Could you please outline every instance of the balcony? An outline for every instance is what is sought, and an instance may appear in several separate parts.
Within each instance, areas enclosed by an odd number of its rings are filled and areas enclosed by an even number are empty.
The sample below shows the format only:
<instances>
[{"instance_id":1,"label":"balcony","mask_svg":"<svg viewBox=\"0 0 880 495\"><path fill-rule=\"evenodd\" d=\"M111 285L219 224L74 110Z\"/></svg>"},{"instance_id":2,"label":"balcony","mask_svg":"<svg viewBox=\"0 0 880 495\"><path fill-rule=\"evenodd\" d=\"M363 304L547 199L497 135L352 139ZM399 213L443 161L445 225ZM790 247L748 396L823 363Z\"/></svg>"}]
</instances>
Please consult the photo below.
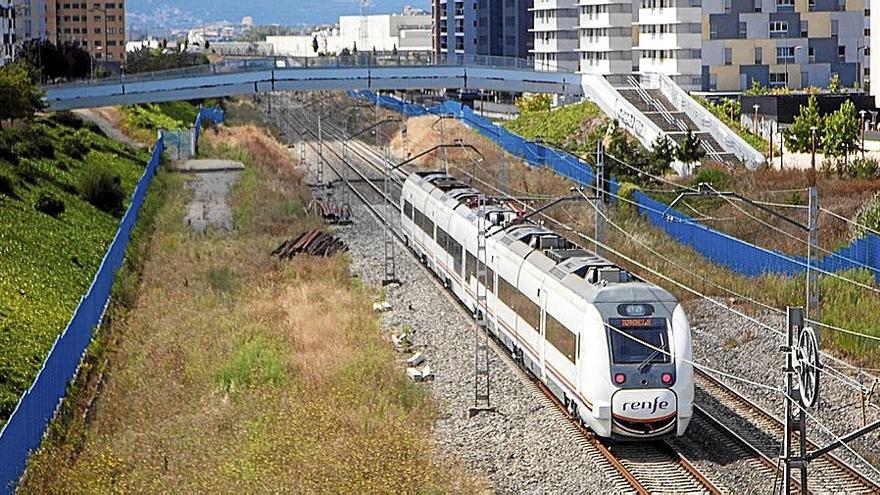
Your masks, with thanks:
<instances>
[{"instance_id":1,"label":"balcony","mask_svg":"<svg viewBox=\"0 0 880 495\"><path fill-rule=\"evenodd\" d=\"M577 27L587 29L631 26L632 22L632 18L631 13L580 13L579 18L579 23Z\"/></svg>"},{"instance_id":2,"label":"balcony","mask_svg":"<svg viewBox=\"0 0 880 495\"><path fill-rule=\"evenodd\" d=\"M632 40L631 36L600 36L588 37L582 35L579 39L579 46L578 51L597 51L601 52L608 51L628 51L632 49Z\"/></svg>"},{"instance_id":3,"label":"balcony","mask_svg":"<svg viewBox=\"0 0 880 495\"><path fill-rule=\"evenodd\" d=\"M700 7L679 7L675 8L640 8L638 11L638 19L641 24L667 24L690 23L702 23L702 11Z\"/></svg>"},{"instance_id":4,"label":"balcony","mask_svg":"<svg viewBox=\"0 0 880 495\"><path fill-rule=\"evenodd\" d=\"M655 49L663 49L667 50L685 48L696 49L700 49L702 46L701 34L697 33L639 33L639 44L638 49L642 50Z\"/></svg>"}]
</instances>

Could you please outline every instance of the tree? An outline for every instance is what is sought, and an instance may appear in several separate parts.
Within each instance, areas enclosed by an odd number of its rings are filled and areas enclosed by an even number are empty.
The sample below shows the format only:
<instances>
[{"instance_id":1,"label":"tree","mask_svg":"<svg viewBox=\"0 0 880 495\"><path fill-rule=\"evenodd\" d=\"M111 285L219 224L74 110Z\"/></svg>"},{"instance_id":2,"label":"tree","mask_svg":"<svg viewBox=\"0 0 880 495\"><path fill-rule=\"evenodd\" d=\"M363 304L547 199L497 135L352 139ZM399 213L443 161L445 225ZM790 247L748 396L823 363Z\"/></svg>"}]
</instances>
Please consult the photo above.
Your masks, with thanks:
<instances>
[{"instance_id":1,"label":"tree","mask_svg":"<svg viewBox=\"0 0 880 495\"><path fill-rule=\"evenodd\" d=\"M312 45L312 46L314 53L318 53L319 47L317 36L313 36Z\"/></svg>"},{"instance_id":2,"label":"tree","mask_svg":"<svg viewBox=\"0 0 880 495\"><path fill-rule=\"evenodd\" d=\"M688 129L685 138L680 144L676 153L676 158L686 164L692 164L698 162L705 156L705 152L700 145L700 141L690 129Z\"/></svg>"},{"instance_id":3,"label":"tree","mask_svg":"<svg viewBox=\"0 0 880 495\"><path fill-rule=\"evenodd\" d=\"M210 43L207 39L204 44L204 48L206 52L210 47Z\"/></svg>"},{"instance_id":4,"label":"tree","mask_svg":"<svg viewBox=\"0 0 880 495\"><path fill-rule=\"evenodd\" d=\"M833 93L836 93L840 91L840 77L838 73L833 73L829 80L828 86L828 90Z\"/></svg>"},{"instance_id":5,"label":"tree","mask_svg":"<svg viewBox=\"0 0 880 495\"><path fill-rule=\"evenodd\" d=\"M646 171L653 175L664 175L670 168L672 162L676 156L676 147L672 140L661 134L653 144L648 156L648 165Z\"/></svg>"},{"instance_id":6,"label":"tree","mask_svg":"<svg viewBox=\"0 0 880 495\"><path fill-rule=\"evenodd\" d=\"M396 44L394 44L392 50L392 55L394 55L394 56L398 55L398 50Z\"/></svg>"},{"instance_id":7,"label":"tree","mask_svg":"<svg viewBox=\"0 0 880 495\"><path fill-rule=\"evenodd\" d=\"M821 142L823 152L828 156L839 158L858 148L859 142L860 127L854 104L848 98L836 111L826 116L824 124L824 131ZM837 171L841 175L845 172L838 159Z\"/></svg>"},{"instance_id":8,"label":"tree","mask_svg":"<svg viewBox=\"0 0 880 495\"><path fill-rule=\"evenodd\" d=\"M59 79L68 80L89 77L91 65L90 55L81 47L68 43L56 45L46 40L30 40L22 45L18 53L20 59L27 62L34 74L42 82L46 82Z\"/></svg>"},{"instance_id":9,"label":"tree","mask_svg":"<svg viewBox=\"0 0 880 495\"><path fill-rule=\"evenodd\" d=\"M353 42L353 46L352 53L355 55L357 55L358 51L357 42Z\"/></svg>"},{"instance_id":10,"label":"tree","mask_svg":"<svg viewBox=\"0 0 880 495\"><path fill-rule=\"evenodd\" d=\"M527 114L532 112L545 111L549 111L551 106L552 100L550 96L551 95L534 93L530 94L528 93L523 95L515 100L515 106L521 114Z\"/></svg>"},{"instance_id":11,"label":"tree","mask_svg":"<svg viewBox=\"0 0 880 495\"><path fill-rule=\"evenodd\" d=\"M200 65L209 63L207 56L203 53L195 53L189 52L173 51L166 53L162 49L152 50L145 48L142 48L128 53L126 59L126 72L130 73L151 72Z\"/></svg>"},{"instance_id":12,"label":"tree","mask_svg":"<svg viewBox=\"0 0 880 495\"><path fill-rule=\"evenodd\" d=\"M812 133L811 128L816 126L821 132L822 126L822 118L819 113L818 102L815 95L810 95L807 106L801 106L799 114L794 120L791 126L784 130L783 134L787 149L796 152L807 152L812 150ZM817 140L821 137L817 135Z\"/></svg>"},{"instance_id":13,"label":"tree","mask_svg":"<svg viewBox=\"0 0 880 495\"><path fill-rule=\"evenodd\" d=\"M42 100L43 95L37 82L32 79L26 63L18 62L0 68L0 127L3 120L30 118L38 111L44 107Z\"/></svg>"}]
</instances>

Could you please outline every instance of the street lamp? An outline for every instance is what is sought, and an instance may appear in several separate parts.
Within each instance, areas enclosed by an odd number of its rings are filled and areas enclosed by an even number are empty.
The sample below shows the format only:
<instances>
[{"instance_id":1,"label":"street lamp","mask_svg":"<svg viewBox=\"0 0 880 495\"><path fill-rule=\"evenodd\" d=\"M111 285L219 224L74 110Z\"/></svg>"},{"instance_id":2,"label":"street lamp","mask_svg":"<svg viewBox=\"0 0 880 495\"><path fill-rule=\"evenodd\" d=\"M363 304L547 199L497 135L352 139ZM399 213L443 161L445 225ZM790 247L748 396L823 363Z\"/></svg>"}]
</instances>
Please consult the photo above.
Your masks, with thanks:
<instances>
[{"instance_id":1,"label":"street lamp","mask_svg":"<svg viewBox=\"0 0 880 495\"><path fill-rule=\"evenodd\" d=\"M760 106L759 104L755 104L754 106L753 104L754 112L754 131L755 135L761 135L759 134L758 125L758 113Z\"/></svg>"},{"instance_id":2,"label":"street lamp","mask_svg":"<svg viewBox=\"0 0 880 495\"><path fill-rule=\"evenodd\" d=\"M861 127L861 152L863 160L865 157L865 130L866 120L865 118L867 111L863 109L859 111L861 118L860 128Z\"/></svg>"}]
</instances>

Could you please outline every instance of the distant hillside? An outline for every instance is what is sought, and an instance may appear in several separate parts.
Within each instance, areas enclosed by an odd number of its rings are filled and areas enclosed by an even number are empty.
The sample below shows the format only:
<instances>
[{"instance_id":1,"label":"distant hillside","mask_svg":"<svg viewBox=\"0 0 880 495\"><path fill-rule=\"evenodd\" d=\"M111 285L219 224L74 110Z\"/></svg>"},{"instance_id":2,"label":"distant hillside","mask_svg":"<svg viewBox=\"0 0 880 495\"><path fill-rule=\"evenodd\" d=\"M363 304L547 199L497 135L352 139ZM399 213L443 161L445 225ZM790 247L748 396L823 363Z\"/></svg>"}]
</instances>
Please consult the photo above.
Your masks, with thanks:
<instances>
[{"instance_id":1,"label":"distant hillside","mask_svg":"<svg viewBox=\"0 0 880 495\"><path fill-rule=\"evenodd\" d=\"M358 14L359 10L358 0L328 0L320 2L293 0L280 2L272 0L254 0L250 2L242 2L237 0L133 0L127 3L128 24L140 30L146 23L149 29L180 27L187 27L198 23L224 20L237 23L245 16L251 16L257 24L273 24L294 25L328 23L336 22L340 15ZM370 13L383 13L400 12L406 4L429 11L430 5L428 0L373 0Z\"/></svg>"}]
</instances>

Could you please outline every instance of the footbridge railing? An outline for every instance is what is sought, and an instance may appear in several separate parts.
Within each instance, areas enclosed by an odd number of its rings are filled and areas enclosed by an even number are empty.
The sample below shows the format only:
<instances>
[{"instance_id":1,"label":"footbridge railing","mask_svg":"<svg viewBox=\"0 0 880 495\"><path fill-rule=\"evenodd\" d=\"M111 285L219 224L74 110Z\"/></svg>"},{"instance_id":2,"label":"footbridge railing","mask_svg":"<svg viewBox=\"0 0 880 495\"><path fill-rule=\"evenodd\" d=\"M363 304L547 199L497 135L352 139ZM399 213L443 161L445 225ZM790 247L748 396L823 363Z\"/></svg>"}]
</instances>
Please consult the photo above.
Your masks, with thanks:
<instances>
[{"instance_id":1,"label":"footbridge railing","mask_svg":"<svg viewBox=\"0 0 880 495\"><path fill-rule=\"evenodd\" d=\"M549 93L577 96L582 95L580 75L568 72L546 72L536 70L532 61L525 59L483 56L433 57L423 54L379 55L360 54L348 56L320 57L274 57L224 60L220 63L151 73L128 75L44 87L48 109L57 110L107 105L142 103L227 96L275 91L334 90L384 90L433 89L488 90Z\"/></svg>"}]
</instances>

